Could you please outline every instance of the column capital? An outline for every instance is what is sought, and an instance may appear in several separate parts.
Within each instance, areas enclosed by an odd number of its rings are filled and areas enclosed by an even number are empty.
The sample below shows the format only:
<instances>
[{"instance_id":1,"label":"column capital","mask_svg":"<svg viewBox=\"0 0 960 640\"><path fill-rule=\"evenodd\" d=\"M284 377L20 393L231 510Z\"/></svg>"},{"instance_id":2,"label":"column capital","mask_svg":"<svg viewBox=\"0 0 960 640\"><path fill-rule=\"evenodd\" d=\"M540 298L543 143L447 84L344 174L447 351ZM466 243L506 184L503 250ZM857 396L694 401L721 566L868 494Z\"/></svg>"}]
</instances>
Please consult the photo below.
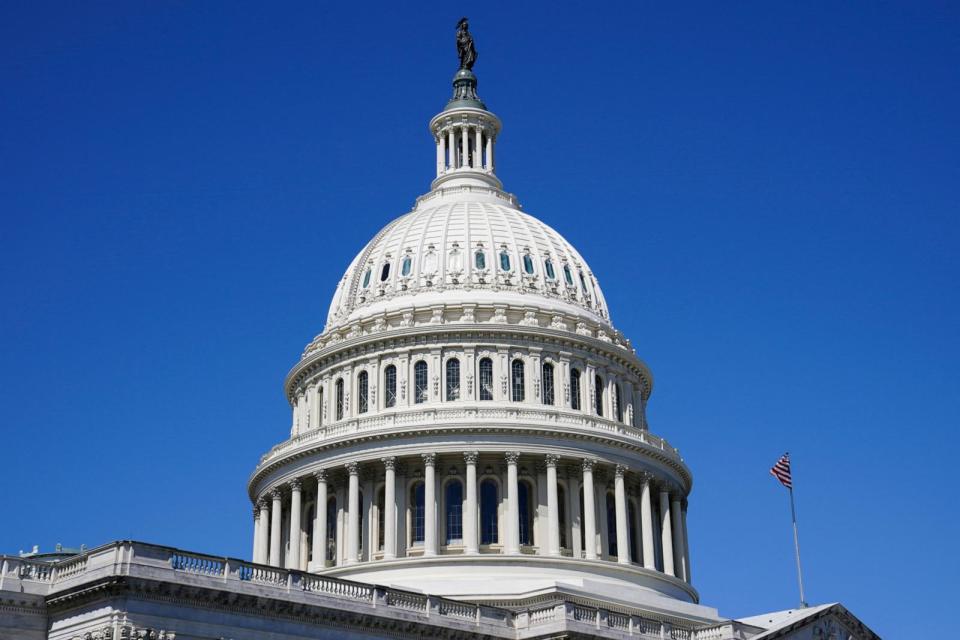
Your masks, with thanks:
<instances>
[{"instance_id":1,"label":"column capital","mask_svg":"<svg viewBox=\"0 0 960 640\"><path fill-rule=\"evenodd\" d=\"M550 468L551 467L556 467L560 459L560 456L552 454L547 454L544 459L546 467Z\"/></svg>"},{"instance_id":2,"label":"column capital","mask_svg":"<svg viewBox=\"0 0 960 640\"><path fill-rule=\"evenodd\" d=\"M254 505L253 510L253 516L255 521L259 520L260 519L260 515L261 513L259 505Z\"/></svg>"},{"instance_id":3,"label":"column capital","mask_svg":"<svg viewBox=\"0 0 960 640\"><path fill-rule=\"evenodd\" d=\"M294 478L289 481L288 484L292 491L300 491L302 488L302 482L300 478Z\"/></svg>"},{"instance_id":4,"label":"column capital","mask_svg":"<svg viewBox=\"0 0 960 640\"><path fill-rule=\"evenodd\" d=\"M435 465L436 459L436 453L425 453L421 455L425 466L431 467Z\"/></svg>"},{"instance_id":5,"label":"column capital","mask_svg":"<svg viewBox=\"0 0 960 640\"><path fill-rule=\"evenodd\" d=\"M510 464L516 465L519 459L520 453L515 451L505 452L505 458L507 463Z\"/></svg>"},{"instance_id":6,"label":"column capital","mask_svg":"<svg viewBox=\"0 0 960 640\"><path fill-rule=\"evenodd\" d=\"M645 485L650 485L654 479L654 475L647 471L642 471L638 473L639 477L640 475L641 483Z\"/></svg>"},{"instance_id":7,"label":"column capital","mask_svg":"<svg viewBox=\"0 0 960 640\"><path fill-rule=\"evenodd\" d=\"M584 458L582 462L582 470L585 472L592 472L594 467L596 463L596 460L587 458Z\"/></svg>"},{"instance_id":8,"label":"column capital","mask_svg":"<svg viewBox=\"0 0 960 640\"><path fill-rule=\"evenodd\" d=\"M357 462L349 462L344 465L349 475L354 476L359 474L359 466Z\"/></svg>"},{"instance_id":9,"label":"column capital","mask_svg":"<svg viewBox=\"0 0 960 640\"><path fill-rule=\"evenodd\" d=\"M623 478L625 474L628 469L627 466L618 463L615 467L615 476L618 478Z\"/></svg>"},{"instance_id":10,"label":"column capital","mask_svg":"<svg viewBox=\"0 0 960 640\"><path fill-rule=\"evenodd\" d=\"M257 506L260 510L261 509L269 508L269 500L268 500L265 496L261 497L257 500Z\"/></svg>"},{"instance_id":11,"label":"column capital","mask_svg":"<svg viewBox=\"0 0 960 640\"><path fill-rule=\"evenodd\" d=\"M381 458L381 462L382 461L386 470L395 470L396 458L392 456L387 457Z\"/></svg>"},{"instance_id":12,"label":"column capital","mask_svg":"<svg viewBox=\"0 0 960 640\"><path fill-rule=\"evenodd\" d=\"M278 486L271 489L269 493L271 497L274 501L282 499L282 488Z\"/></svg>"},{"instance_id":13,"label":"column capital","mask_svg":"<svg viewBox=\"0 0 960 640\"><path fill-rule=\"evenodd\" d=\"M474 465L478 463L479 453L476 451L470 451L464 453L464 459L467 465Z\"/></svg>"},{"instance_id":14,"label":"column capital","mask_svg":"<svg viewBox=\"0 0 960 640\"><path fill-rule=\"evenodd\" d=\"M320 469L314 472L314 476L317 482L327 482L327 469Z\"/></svg>"}]
</instances>

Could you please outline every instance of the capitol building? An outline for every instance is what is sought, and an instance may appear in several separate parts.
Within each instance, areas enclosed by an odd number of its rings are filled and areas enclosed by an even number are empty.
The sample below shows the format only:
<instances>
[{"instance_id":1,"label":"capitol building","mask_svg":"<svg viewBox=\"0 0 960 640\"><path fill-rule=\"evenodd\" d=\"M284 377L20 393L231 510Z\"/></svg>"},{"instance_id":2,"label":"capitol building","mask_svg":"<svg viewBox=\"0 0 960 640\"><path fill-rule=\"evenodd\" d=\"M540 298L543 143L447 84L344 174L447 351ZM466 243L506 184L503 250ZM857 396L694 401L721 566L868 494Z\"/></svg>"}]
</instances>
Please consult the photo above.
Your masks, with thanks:
<instances>
[{"instance_id":1,"label":"capitol building","mask_svg":"<svg viewBox=\"0 0 960 640\"><path fill-rule=\"evenodd\" d=\"M646 421L653 375L612 319L600 281L570 241L522 207L518 198L505 189L495 169L502 121L481 100L472 66L477 56L465 22L457 32L462 64L453 79L453 95L428 126L435 149L434 180L409 212L388 222L357 254L339 279L330 274L331 301L325 324L286 376L285 390L292 412L290 426L275 430L279 443L257 460L246 486L253 510L249 521L227 525L250 528L251 558L231 558L126 540L55 558L3 556L0 577L0 638L68 640L139 638L173 640L351 638L636 638L644 640L870 639L878 637L839 603L794 609L733 620L700 601L687 533L693 473L664 432Z\"/></svg>"}]
</instances>

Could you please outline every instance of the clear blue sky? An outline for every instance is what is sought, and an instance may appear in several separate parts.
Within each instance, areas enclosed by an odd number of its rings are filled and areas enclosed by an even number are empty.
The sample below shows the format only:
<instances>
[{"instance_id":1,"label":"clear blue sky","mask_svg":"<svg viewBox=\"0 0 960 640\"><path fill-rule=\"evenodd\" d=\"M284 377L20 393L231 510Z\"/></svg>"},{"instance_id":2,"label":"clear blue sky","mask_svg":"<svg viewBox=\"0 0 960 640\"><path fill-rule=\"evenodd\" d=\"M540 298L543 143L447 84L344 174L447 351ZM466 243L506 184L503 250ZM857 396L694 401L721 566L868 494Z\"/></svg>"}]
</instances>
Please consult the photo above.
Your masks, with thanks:
<instances>
[{"instance_id":1,"label":"clear blue sky","mask_svg":"<svg viewBox=\"0 0 960 640\"><path fill-rule=\"evenodd\" d=\"M957 250L960 245L960 9L947 3L907 3L499 4L154 2L4 3L0 11L0 407L3 502L0 551L133 538L245 558L251 549L251 511L244 484L260 454L288 433L290 416L280 383L306 343L322 329L333 286L363 243L428 189L435 156L426 122L445 104L456 63L453 40L455 21L466 12L476 36L481 97L505 122L497 157L499 174L528 210L561 231L590 262L606 292L615 324L630 337L657 377L649 414L653 430L677 444L696 475L690 510L693 578L705 601L731 617L791 607L797 602L787 495L767 471L784 449L793 452L807 592L811 602L842 601L884 637L951 636L960 533L954 465L960 404L960 311Z\"/></svg>"}]
</instances>

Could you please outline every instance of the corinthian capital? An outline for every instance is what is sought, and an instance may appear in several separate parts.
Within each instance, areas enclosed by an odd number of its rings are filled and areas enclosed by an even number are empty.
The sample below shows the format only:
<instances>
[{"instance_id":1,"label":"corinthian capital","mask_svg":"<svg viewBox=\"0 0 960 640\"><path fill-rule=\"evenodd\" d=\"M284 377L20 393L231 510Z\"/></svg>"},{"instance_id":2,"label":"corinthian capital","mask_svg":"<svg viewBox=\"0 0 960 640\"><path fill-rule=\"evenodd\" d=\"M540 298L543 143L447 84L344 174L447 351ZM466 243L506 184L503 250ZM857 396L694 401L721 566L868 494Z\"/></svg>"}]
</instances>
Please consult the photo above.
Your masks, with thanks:
<instances>
[{"instance_id":1,"label":"corinthian capital","mask_svg":"<svg viewBox=\"0 0 960 640\"><path fill-rule=\"evenodd\" d=\"M560 459L559 455L550 454L545 455L545 463L546 467L556 467L556 466Z\"/></svg>"},{"instance_id":2,"label":"corinthian capital","mask_svg":"<svg viewBox=\"0 0 960 640\"><path fill-rule=\"evenodd\" d=\"M344 465L349 475L359 475L359 467L357 462L350 462Z\"/></svg>"},{"instance_id":3,"label":"corinthian capital","mask_svg":"<svg viewBox=\"0 0 960 640\"><path fill-rule=\"evenodd\" d=\"M585 458L582 462L582 468L584 472L592 472L595 465L596 461L592 459Z\"/></svg>"},{"instance_id":4,"label":"corinthian capital","mask_svg":"<svg viewBox=\"0 0 960 640\"><path fill-rule=\"evenodd\" d=\"M300 478L293 478L288 483L292 491L300 491L302 488L302 482Z\"/></svg>"},{"instance_id":5,"label":"corinthian capital","mask_svg":"<svg viewBox=\"0 0 960 640\"><path fill-rule=\"evenodd\" d=\"M426 453L421 455L425 466L434 466L436 459L436 453Z\"/></svg>"},{"instance_id":6,"label":"corinthian capital","mask_svg":"<svg viewBox=\"0 0 960 640\"><path fill-rule=\"evenodd\" d=\"M518 461L520 453L515 451L505 453L505 458L507 463L515 465Z\"/></svg>"},{"instance_id":7,"label":"corinthian capital","mask_svg":"<svg viewBox=\"0 0 960 640\"><path fill-rule=\"evenodd\" d=\"M313 473L318 483L327 481L327 469L320 469Z\"/></svg>"},{"instance_id":8,"label":"corinthian capital","mask_svg":"<svg viewBox=\"0 0 960 640\"><path fill-rule=\"evenodd\" d=\"M625 474L628 469L625 465L617 464L615 468L615 476L618 478L623 478Z\"/></svg>"},{"instance_id":9,"label":"corinthian capital","mask_svg":"<svg viewBox=\"0 0 960 640\"><path fill-rule=\"evenodd\" d=\"M391 456L389 457L385 457L381 459L383 463L386 470L394 470L396 463L396 458Z\"/></svg>"},{"instance_id":10,"label":"corinthian capital","mask_svg":"<svg viewBox=\"0 0 960 640\"><path fill-rule=\"evenodd\" d=\"M464 457L466 464L470 465L474 465L478 462L479 454L477 451L464 452Z\"/></svg>"}]
</instances>

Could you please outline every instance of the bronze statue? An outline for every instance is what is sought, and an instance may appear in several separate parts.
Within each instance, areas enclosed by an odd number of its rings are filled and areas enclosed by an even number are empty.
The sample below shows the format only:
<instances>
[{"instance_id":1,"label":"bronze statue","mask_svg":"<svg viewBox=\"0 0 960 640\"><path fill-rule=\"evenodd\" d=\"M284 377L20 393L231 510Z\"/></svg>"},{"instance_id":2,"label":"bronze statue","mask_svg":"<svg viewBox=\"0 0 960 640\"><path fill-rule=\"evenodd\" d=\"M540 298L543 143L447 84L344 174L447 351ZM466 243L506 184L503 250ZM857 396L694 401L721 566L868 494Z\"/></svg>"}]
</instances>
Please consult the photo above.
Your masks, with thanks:
<instances>
[{"instance_id":1,"label":"bronze statue","mask_svg":"<svg viewBox=\"0 0 960 640\"><path fill-rule=\"evenodd\" d=\"M456 38L458 55L461 69L471 70L477 58L477 54L472 36L468 30L468 19L465 17L458 21Z\"/></svg>"}]
</instances>

